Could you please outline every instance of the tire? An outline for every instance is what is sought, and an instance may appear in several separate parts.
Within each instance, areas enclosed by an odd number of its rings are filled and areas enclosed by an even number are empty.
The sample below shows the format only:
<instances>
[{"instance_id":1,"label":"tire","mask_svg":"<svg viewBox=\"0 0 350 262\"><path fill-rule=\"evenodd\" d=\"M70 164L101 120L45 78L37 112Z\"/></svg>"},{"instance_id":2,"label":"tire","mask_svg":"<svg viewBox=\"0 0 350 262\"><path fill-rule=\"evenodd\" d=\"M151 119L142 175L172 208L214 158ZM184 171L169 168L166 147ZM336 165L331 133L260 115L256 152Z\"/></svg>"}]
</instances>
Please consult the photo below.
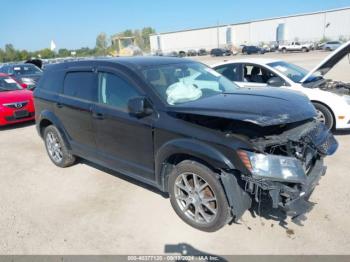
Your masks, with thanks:
<instances>
[{"instance_id":1,"label":"tire","mask_svg":"<svg viewBox=\"0 0 350 262\"><path fill-rule=\"evenodd\" d=\"M174 168L169 177L168 186L171 204L178 216L189 225L197 229L207 232L213 232L218 230L227 224L232 217L224 190L215 172L214 172L206 166L195 161L185 160L180 163ZM196 180L197 187L193 187ZM188 183L184 183L186 179Z\"/></svg>"},{"instance_id":2,"label":"tire","mask_svg":"<svg viewBox=\"0 0 350 262\"><path fill-rule=\"evenodd\" d=\"M323 104L317 103L313 103L314 107L316 108L317 114L317 118L320 122L324 123L329 130L333 129L335 122L332 112L325 106Z\"/></svg>"},{"instance_id":3,"label":"tire","mask_svg":"<svg viewBox=\"0 0 350 262\"><path fill-rule=\"evenodd\" d=\"M308 51L307 48L303 47L302 49L302 53L303 51L304 53Z\"/></svg>"},{"instance_id":4,"label":"tire","mask_svg":"<svg viewBox=\"0 0 350 262\"><path fill-rule=\"evenodd\" d=\"M287 53L287 49L285 48L283 48L282 50L282 54L283 52L284 54Z\"/></svg>"},{"instance_id":5,"label":"tire","mask_svg":"<svg viewBox=\"0 0 350 262\"><path fill-rule=\"evenodd\" d=\"M44 139L46 150L52 162L57 166L63 168L68 167L72 165L76 162L76 157L70 153L64 140L58 129L53 125L49 125L51 126L46 127L44 131Z\"/></svg>"},{"instance_id":6,"label":"tire","mask_svg":"<svg viewBox=\"0 0 350 262\"><path fill-rule=\"evenodd\" d=\"M329 52L332 51L330 47L327 47L326 50L327 51Z\"/></svg>"}]
</instances>

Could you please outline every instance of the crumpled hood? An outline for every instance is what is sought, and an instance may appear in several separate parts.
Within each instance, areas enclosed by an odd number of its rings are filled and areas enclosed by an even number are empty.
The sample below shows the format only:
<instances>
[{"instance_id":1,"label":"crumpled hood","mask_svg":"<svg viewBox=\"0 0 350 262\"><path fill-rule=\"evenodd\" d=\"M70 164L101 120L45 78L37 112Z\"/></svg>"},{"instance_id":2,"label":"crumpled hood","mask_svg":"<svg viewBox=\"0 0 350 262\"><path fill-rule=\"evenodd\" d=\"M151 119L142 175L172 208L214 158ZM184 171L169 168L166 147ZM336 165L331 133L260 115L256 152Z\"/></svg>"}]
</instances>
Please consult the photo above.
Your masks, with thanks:
<instances>
[{"instance_id":1,"label":"crumpled hood","mask_svg":"<svg viewBox=\"0 0 350 262\"><path fill-rule=\"evenodd\" d=\"M314 107L307 97L297 92L286 90L281 90L277 88L238 90L233 93L221 94L174 106L170 110L175 112L193 114L212 116L244 121L253 123L262 126L267 126L285 124L301 121L308 119L314 118L316 114Z\"/></svg>"}]
</instances>

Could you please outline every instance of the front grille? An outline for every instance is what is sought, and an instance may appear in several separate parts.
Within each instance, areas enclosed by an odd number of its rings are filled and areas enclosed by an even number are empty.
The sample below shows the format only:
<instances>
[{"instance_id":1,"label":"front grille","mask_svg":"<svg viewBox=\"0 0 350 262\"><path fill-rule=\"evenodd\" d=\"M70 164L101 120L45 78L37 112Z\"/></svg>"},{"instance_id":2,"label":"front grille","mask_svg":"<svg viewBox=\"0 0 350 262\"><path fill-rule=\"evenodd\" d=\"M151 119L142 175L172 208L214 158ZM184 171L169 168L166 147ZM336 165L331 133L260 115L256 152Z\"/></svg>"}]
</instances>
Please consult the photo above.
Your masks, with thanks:
<instances>
[{"instance_id":1,"label":"front grille","mask_svg":"<svg viewBox=\"0 0 350 262\"><path fill-rule=\"evenodd\" d=\"M332 155L336 150L338 146L338 144L333 135L326 127L323 123L319 123L312 129L310 131L307 135L320 153L324 155Z\"/></svg>"},{"instance_id":2,"label":"front grille","mask_svg":"<svg viewBox=\"0 0 350 262\"><path fill-rule=\"evenodd\" d=\"M9 116L5 117L6 121L9 121L10 122L24 119L34 117L35 113L30 113L26 116L21 118L17 118L13 116Z\"/></svg>"}]
</instances>

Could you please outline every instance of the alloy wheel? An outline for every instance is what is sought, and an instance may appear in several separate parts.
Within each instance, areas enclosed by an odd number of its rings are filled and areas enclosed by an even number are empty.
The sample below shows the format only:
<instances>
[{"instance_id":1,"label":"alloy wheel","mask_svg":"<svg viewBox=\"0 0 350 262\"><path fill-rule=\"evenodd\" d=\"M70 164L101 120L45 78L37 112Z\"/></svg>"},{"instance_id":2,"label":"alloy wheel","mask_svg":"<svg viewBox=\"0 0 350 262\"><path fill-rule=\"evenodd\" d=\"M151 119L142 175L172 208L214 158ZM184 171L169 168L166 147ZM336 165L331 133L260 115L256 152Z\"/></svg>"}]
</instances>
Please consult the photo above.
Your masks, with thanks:
<instances>
[{"instance_id":1,"label":"alloy wheel","mask_svg":"<svg viewBox=\"0 0 350 262\"><path fill-rule=\"evenodd\" d=\"M174 187L175 197L177 203L183 213L191 220L199 224L207 224L212 222L216 217L218 213L218 202L214 192L208 183L200 176L193 173L183 173L177 177Z\"/></svg>"},{"instance_id":2,"label":"alloy wheel","mask_svg":"<svg viewBox=\"0 0 350 262\"><path fill-rule=\"evenodd\" d=\"M320 122L324 124L326 124L326 117L323 112L319 111L321 110L316 110L317 114L317 120Z\"/></svg>"},{"instance_id":3,"label":"alloy wheel","mask_svg":"<svg viewBox=\"0 0 350 262\"><path fill-rule=\"evenodd\" d=\"M53 132L48 132L46 138L46 143L48 151L50 156L54 161L54 162L59 163L61 162L63 158L62 149L60 142L58 138Z\"/></svg>"}]
</instances>

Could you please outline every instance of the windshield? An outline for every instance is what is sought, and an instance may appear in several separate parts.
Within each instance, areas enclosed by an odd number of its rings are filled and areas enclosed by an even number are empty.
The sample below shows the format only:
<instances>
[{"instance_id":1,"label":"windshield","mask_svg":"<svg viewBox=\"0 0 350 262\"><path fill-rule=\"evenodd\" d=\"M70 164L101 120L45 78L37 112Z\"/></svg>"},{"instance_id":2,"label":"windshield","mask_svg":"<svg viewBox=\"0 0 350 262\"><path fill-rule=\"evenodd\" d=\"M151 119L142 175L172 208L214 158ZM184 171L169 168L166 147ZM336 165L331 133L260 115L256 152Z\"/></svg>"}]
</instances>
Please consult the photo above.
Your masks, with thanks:
<instances>
[{"instance_id":1,"label":"windshield","mask_svg":"<svg viewBox=\"0 0 350 262\"><path fill-rule=\"evenodd\" d=\"M169 105L174 105L189 102L220 94L233 92L239 88L230 81L212 69L198 63L190 63L175 64L149 68L143 71L143 75L145 79L159 96L160 96L163 101Z\"/></svg>"},{"instance_id":2,"label":"windshield","mask_svg":"<svg viewBox=\"0 0 350 262\"><path fill-rule=\"evenodd\" d=\"M17 82L13 79L9 77L0 77L0 92L5 91L19 90L22 89Z\"/></svg>"},{"instance_id":3,"label":"windshield","mask_svg":"<svg viewBox=\"0 0 350 262\"><path fill-rule=\"evenodd\" d=\"M280 62L274 62L267 65L275 69L281 73L286 76L294 82L298 83L299 82L308 74L308 71L296 65L287 63L282 61L278 61Z\"/></svg>"},{"instance_id":4,"label":"windshield","mask_svg":"<svg viewBox=\"0 0 350 262\"><path fill-rule=\"evenodd\" d=\"M14 66L13 69L13 74L16 75L25 75L40 74L42 72L39 68L34 65L29 64L27 65L22 65Z\"/></svg>"}]
</instances>

